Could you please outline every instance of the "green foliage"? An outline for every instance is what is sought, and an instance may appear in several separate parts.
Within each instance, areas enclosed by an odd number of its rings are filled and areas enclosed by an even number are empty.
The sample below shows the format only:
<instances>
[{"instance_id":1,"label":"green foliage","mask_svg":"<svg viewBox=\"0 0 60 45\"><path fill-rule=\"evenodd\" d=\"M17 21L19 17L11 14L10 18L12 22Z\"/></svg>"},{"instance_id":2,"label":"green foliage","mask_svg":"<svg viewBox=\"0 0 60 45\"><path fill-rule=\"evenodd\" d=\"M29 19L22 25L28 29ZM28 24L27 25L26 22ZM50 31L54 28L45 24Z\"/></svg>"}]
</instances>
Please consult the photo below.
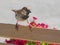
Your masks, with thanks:
<instances>
[{"instance_id":1,"label":"green foliage","mask_svg":"<svg viewBox=\"0 0 60 45\"><path fill-rule=\"evenodd\" d=\"M43 42L41 43L39 44L41 45L50 45L47 43Z\"/></svg>"},{"instance_id":2,"label":"green foliage","mask_svg":"<svg viewBox=\"0 0 60 45\"><path fill-rule=\"evenodd\" d=\"M35 45L35 42L30 41L26 41L28 42L24 45Z\"/></svg>"}]
</instances>

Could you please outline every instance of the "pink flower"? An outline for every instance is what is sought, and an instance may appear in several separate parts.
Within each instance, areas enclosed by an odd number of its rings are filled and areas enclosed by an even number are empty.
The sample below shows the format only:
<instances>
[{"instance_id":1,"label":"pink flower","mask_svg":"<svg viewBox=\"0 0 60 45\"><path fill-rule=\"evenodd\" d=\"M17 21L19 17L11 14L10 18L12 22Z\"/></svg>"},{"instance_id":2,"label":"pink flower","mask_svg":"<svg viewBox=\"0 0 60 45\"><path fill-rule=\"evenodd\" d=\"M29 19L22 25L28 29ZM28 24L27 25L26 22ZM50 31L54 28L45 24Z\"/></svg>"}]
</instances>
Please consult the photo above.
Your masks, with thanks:
<instances>
[{"instance_id":1,"label":"pink flower","mask_svg":"<svg viewBox=\"0 0 60 45\"><path fill-rule=\"evenodd\" d=\"M60 45L60 44L57 43L56 45Z\"/></svg>"},{"instance_id":2,"label":"pink flower","mask_svg":"<svg viewBox=\"0 0 60 45\"><path fill-rule=\"evenodd\" d=\"M11 43L13 41L9 40L6 39L5 42L7 43Z\"/></svg>"},{"instance_id":3,"label":"pink flower","mask_svg":"<svg viewBox=\"0 0 60 45\"><path fill-rule=\"evenodd\" d=\"M45 25L45 28L48 28L48 25Z\"/></svg>"},{"instance_id":4,"label":"pink flower","mask_svg":"<svg viewBox=\"0 0 60 45\"><path fill-rule=\"evenodd\" d=\"M33 25L34 23L35 22L30 22L30 25Z\"/></svg>"},{"instance_id":5,"label":"pink flower","mask_svg":"<svg viewBox=\"0 0 60 45\"><path fill-rule=\"evenodd\" d=\"M42 23L40 24L43 29L45 26L45 25L46 24Z\"/></svg>"},{"instance_id":6,"label":"pink flower","mask_svg":"<svg viewBox=\"0 0 60 45\"><path fill-rule=\"evenodd\" d=\"M53 27L54 30L56 30L56 27Z\"/></svg>"},{"instance_id":7,"label":"pink flower","mask_svg":"<svg viewBox=\"0 0 60 45\"><path fill-rule=\"evenodd\" d=\"M36 45L39 45L40 43L41 42L36 42L35 41Z\"/></svg>"},{"instance_id":8,"label":"pink flower","mask_svg":"<svg viewBox=\"0 0 60 45\"><path fill-rule=\"evenodd\" d=\"M52 43L48 44L51 45L55 45Z\"/></svg>"},{"instance_id":9,"label":"pink flower","mask_svg":"<svg viewBox=\"0 0 60 45\"><path fill-rule=\"evenodd\" d=\"M14 39L15 41L14 40L13 44L19 45L23 45L28 41L24 40Z\"/></svg>"},{"instance_id":10,"label":"pink flower","mask_svg":"<svg viewBox=\"0 0 60 45\"><path fill-rule=\"evenodd\" d=\"M39 25L43 28L48 28L48 25L43 23L42 23Z\"/></svg>"},{"instance_id":11,"label":"pink flower","mask_svg":"<svg viewBox=\"0 0 60 45\"><path fill-rule=\"evenodd\" d=\"M37 18L35 17L32 18L35 20L37 20Z\"/></svg>"},{"instance_id":12,"label":"pink flower","mask_svg":"<svg viewBox=\"0 0 60 45\"><path fill-rule=\"evenodd\" d=\"M40 26L40 23L39 23L37 24L36 25L36 26Z\"/></svg>"},{"instance_id":13,"label":"pink flower","mask_svg":"<svg viewBox=\"0 0 60 45\"><path fill-rule=\"evenodd\" d=\"M23 45L28 41L25 40L13 39L9 40L6 40L6 43L9 43L17 45Z\"/></svg>"},{"instance_id":14,"label":"pink flower","mask_svg":"<svg viewBox=\"0 0 60 45\"><path fill-rule=\"evenodd\" d=\"M37 25L41 25L39 22Z\"/></svg>"},{"instance_id":15,"label":"pink flower","mask_svg":"<svg viewBox=\"0 0 60 45\"><path fill-rule=\"evenodd\" d=\"M36 25L36 23L32 21L32 23L31 21L29 25Z\"/></svg>"}]
</instances>

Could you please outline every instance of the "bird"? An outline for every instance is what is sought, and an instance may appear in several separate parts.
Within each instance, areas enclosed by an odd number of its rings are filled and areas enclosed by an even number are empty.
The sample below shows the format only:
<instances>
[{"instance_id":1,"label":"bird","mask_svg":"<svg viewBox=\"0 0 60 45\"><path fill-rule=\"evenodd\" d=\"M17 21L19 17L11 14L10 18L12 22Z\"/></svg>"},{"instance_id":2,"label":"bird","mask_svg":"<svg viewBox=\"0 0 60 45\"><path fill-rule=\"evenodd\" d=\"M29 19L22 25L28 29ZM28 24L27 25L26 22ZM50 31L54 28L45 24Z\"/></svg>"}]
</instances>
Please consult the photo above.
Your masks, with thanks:
<instances>
[{"instance_id":1,"label":"bird","mask_svg":"<svg viewBox=\"0 0 60 45\"><path fill-rule=\"evenodd\" d=\"M15 12L15 17L17 21L16 24L15 28L16 26L16 30L18 30L18 22L20 21L24 22L23 21L27 20L27 23L30 23L28 22L29 14L32 12L26 7L24 7L18 10L13 10L11 11ZM29 25L29 27L31 31L31 27Z\"/></svg>"}]
</instances>

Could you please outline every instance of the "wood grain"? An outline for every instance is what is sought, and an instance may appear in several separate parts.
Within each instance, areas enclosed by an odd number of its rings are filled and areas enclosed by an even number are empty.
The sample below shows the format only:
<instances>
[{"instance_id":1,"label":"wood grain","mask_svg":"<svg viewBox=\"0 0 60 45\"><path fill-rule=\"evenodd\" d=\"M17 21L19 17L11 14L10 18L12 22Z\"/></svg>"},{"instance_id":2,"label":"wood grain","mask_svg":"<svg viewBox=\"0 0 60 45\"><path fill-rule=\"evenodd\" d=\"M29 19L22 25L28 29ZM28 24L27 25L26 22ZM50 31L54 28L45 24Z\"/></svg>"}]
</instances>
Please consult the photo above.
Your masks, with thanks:
<instances>
[{"instance_id":1,"label":"wood grain","mask_svg":"<svg viewBox=\"0 0 60 45\"><path fill-rule=\"evenodd\" d=\"M18 31L15 29L15 25L9 24L0 24L0 36L7 37L12 37L25 39L36 40L40 41L53 42L60 43L60 31L58 30L45 29L37 28L32 28L32 32L30 31L28 26L24 27L26 26L19 26L19 30Z\"/></svg>"}]
</instances>

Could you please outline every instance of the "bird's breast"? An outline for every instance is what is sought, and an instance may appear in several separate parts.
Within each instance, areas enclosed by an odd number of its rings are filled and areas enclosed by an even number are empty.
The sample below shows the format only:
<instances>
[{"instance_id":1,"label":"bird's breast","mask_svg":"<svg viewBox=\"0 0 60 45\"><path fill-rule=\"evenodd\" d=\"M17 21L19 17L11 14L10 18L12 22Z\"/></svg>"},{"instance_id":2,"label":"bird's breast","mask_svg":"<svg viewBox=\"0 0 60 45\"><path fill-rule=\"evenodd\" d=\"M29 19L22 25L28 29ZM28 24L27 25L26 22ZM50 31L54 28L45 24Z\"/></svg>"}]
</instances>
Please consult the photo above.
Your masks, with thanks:
<instances>
[{"instance_id":1,"label":"bird's breast","mask_svg":"<svg viewBox=\"0 0 60 45\"><path fill-rule=\"evenodd\" d=\"M15 16L18 21L22 21L24 20L20 17L18 16Z\"/></svg>"},{"instance_id":2,"label":"bird's breast","mask_svg":"<svg viewBox=\"0 0 60 45\"><path fill-rule=\"evenodd\" d=\"M27 19L28 18L24 16L22 17L21 17L17 15L16 17L15 15L16 19L16 20L21 21L23 21Z\"/></svg>"}]
</instances>

